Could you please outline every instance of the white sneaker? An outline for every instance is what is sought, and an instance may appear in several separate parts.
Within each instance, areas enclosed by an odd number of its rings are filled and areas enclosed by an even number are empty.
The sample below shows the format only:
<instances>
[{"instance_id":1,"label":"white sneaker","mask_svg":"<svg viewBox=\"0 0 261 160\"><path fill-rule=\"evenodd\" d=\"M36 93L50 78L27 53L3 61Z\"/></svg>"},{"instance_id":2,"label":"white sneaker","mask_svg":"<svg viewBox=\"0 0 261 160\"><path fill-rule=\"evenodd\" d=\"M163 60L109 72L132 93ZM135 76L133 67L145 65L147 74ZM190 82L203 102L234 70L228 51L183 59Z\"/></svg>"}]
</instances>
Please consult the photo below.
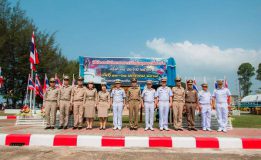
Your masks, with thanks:
<instances>
[{"instance_id":1,"label":"white sneaker","mask_svg":"<svg viewBox=\"0 0 261 160\"><path fill-rule=\"evenodd\" d=\"M118 130L121 130L121 127L118 127Z\"/></svg>"},{"instance_id":2,"label":"white sneaker","mask_svg":"<svg viewBox=\"0 0 261 160\"><path fill-rule=\"evenodd\" d=\"M162 128L161 126L160 131L163 131L163 127Z\"/></svg>"},{"instance_id":3,"label":"white sneaker","mask_svg":"<svg viewBox=\"0 0 261 160\"><path fill-rule=\"evenodd\" d=\"M114 127L113 130L117 130L117 127Z\"/></svg>"},{"instance_id":4,"label":"white sneaker","mask_svg":"<svg viewBox=\"0 0 261 160\"><path fill-rule=\"evenodd\" d=\"M227 129L225 129L221 130L225 133L227 132Z\"/></svg>"},{"instance_id":5,"label":"white sneaker","mask_svg":"<svg viewBox=\"0 0 261 160\"><path fill-rule=\"evenodd\" d=\"M206 130L211 132L212 130L213 129L207 128Z\"/></svg>"},{"instance_id":6,"label":"white sneaker","mask_svg":"<svg viewBox=\"0 0 261 160\"><path fill-rule=\"evenodd\" d=\"M149 128L151 129L149 130L154 131L154 128L152 127Z\"/></svg>"},{"instance_id":7,"label":"white sneaker","mask_svg":"<svg viewBox=\"0 0 261 160\"><path fill-rule=\"evenodd\" d=\"M143 130L147 131L149 128L147 127Z\"/></svg>"},{"instance_id":8,"label":"white sneaker","mask_svg":"<svg viewBox=\"0 0 261 160\"><path fill-rule=\"evenodd\" d=\"M208 129L204 128L201 130L205 131Z\"/></svg>"},{"instance_id":9,"label":"white sneaker","mask_svg":"<svg viewBox=\"0 0 261 160\"><path fill-rule=\"evenodd\" d=\"M220 127L217 131L217 132L221 132L222 130Z\"/></svg>"}]
</instances>

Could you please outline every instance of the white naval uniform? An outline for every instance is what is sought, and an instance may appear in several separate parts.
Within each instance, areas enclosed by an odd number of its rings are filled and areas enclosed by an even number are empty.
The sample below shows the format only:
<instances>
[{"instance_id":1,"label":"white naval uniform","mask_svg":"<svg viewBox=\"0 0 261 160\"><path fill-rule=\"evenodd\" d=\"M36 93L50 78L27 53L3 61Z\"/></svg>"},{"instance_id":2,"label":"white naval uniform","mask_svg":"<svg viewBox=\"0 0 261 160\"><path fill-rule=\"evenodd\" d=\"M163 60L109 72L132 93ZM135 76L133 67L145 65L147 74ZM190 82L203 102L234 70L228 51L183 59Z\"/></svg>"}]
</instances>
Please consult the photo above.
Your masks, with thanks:
<instances>
[{"instance_id":1,"label":"white naval uniform","mask_svg":"<svg viewBox=\"0 0 261 160\"><path fill-rule=\"evenodd\" d=\"M215 98L216 103L216 107L217 117L220 131L221 130L225 130L227 129L228 115L228 105L227 100L228 96L231 96L231 93L228 88L222 88L220 89L215 89L213 93L212 97Z\"/></svg>"},{"instance_id":2,"label":"white naval uniform","mask_svg":"<svg viewBox=\"0 0 261 160\"><path fill-rule=\"evenodd\" d=\"M116 89L113 89L111 93L111 97L113 98L113 105L112 103L113 109L113 123L115 128L121 129L122 127L122 119L123 103L124 99L126 96L124 89L120 88L119 89L115 88Z\"/></svg>"},{"instance_id":3,"label":"white naval uniform","mask_svg":"<svg viewBox=\"0 0 261 160\"><path fill-rule=\"evenodd\" d=\"M201 111L202 125L203 130L206 129L210 129L211 121L211 104L212 96L210 92L208 91L201 90L198 95L200 106L202 107Z\"/></svg>"},{"instance_id":4,"label":"white naval uniform","mask_svg":"<svg viewBox=\"0 0 261 160\"><path fill-rule=\"evenodd\" d=\"M162 87L162 86L158 88L156 92L156 98L157 96L159 100L158 104L159 108L159 125L160 129L168 129L168 117L169 113L170 103L169 101L171 96L173 96L173 94L170 88L166 86L167 87Z\"/></svg>"},{"instance_id":5,"label":"white naval uniform","mask_svg":"<svg viewBox=\"0 0 261 160\"><path fill-rule=\"evenodd\" d=\"M141 97L143 98L145 109L145 121L146 127L144 128L151 128L152 130L153 126L154 118L154 114L155 102L154 104L155 98L155 91L156 93L155 89L152 88L150 89L147 88L143 90Z\"/></svg>"}]
</instances>

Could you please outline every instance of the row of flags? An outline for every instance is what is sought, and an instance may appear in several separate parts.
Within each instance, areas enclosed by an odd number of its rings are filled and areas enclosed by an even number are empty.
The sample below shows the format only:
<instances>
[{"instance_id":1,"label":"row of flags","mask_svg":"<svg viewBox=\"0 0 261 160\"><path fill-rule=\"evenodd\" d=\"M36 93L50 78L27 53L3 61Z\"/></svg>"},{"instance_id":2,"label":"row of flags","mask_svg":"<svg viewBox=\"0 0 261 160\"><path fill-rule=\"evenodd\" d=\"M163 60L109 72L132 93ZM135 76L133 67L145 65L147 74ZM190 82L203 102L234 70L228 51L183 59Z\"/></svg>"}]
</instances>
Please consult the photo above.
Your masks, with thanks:
<instances>
[{"instance_id":1,"label":"row of flags","mask_svg":"<svg viewBox=\"0 0 261 160\"><path fill-rule=\"evenodd\" d=\"M193 89L196 90L198 92L199 91L197 86L196 80L195 79L193 80ZM224 83L223 83L223 86L224 88L228 88L228 82L227 79L224 79ZM217 82L216 81L214 82L214 87L216 89L218 88ZM187 84L186 84L187 85ZM187 86L186 87L187 87Z\"/></svg>"},{"instance_id":2,"label":"row of flags","mask_svg":"<svg viewBox=\"0 0 261 160\"><path fill-rule=\"evenodd\" d=\"M28 82L27 89L30 90L35 91L36 95L39 95L42 99L43 97L43 96L46 91L49 87L50 86L49 84L49 80L47 76L47 75L46 73L44 79L43 88L40 82L38 74L35 75L35 81L33 81L33 80L30 74L29 74L28 78ZM57 75L56 73L55 78L55 87L58 88L62 87L62 86L64 83L60 81L60 80ZM74 86L76 81L74 77L74 76L73 74L72 86Z\"/></svg>"}]
</instances>

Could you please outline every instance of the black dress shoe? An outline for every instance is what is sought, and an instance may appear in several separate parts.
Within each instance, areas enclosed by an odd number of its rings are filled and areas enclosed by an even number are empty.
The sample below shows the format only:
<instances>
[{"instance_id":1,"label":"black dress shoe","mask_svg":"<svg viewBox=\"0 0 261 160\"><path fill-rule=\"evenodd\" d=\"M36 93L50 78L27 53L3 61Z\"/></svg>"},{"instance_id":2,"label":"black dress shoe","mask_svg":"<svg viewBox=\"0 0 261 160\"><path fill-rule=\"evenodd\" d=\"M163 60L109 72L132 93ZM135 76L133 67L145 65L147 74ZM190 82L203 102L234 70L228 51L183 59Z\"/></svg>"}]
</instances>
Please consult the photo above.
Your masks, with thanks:
<instances>
[{"instance_id":1,"label":"black dress shoe","mask_svg":"<svg viewBox=\"0 0 261 160\"><path fill-rule=\"evenodd\" d=\"M68 127L66 126L64 127L62 128L64 129L68 129Z\"/></svg>"},{"instance_id":2,"label":"black dress shoe","mask_svg":"<svg viewBox=\"0 0 261 160\"><path fill-rule=\"evenodd\" d=\"M83 127L78 127L78 130L81 130L82 128Z\"/></svg>"},{"instance_id":3,"label":"black dress shoe","mask_svg":"<svg viewBox=\"0 0 261 160\"><path fill-rule=\"evenodd\" d=\"M138 130L138 128L133 128L134 130Z\"/></svg>"},{"instance_id":4,"label":"black dress shoe","mask_svg":"<svg viewBox=\"0 0 261 160\"><path fill-rule=\"evenodd\" d=\"M102 126L101 128L100 126L99 130L103 130Z\"/></svg>"},{"instance_id":5,"label":"black dress shoe","mask_svg":"<svg viewBox=\"0 0 261 160\"><path fill-rule=\"evenodd\" d=\"M63 129L63 126L59 126L58 129Z\"/></svg>"},{"instance_id":6,"label":"black dress shoe","mask_svg":"<svg viewBox=\"0 0 261 160\"><path fill-rule=\"evenodd\" d=\"M191 130L197 131L197 129L195 128L191 128Z\"/></svg>"},{"instance_id":7,"label":"black dress shoe","mask_svg":"<svg viewBox=\"0 0 261 160\"><path fill-rule=\"evenodd\" d=\"M188 128L188 131L191 131L191 128Z\"/></svg>"},{"instance_id":8,"label":"black dress shoe","mask_svg":"<svg viewBox=\"0 0 261 160\"><path fill-rule=\"evenodd\" d=\"M73 130L77 129L77 127L73 127Z\"/></svg>"},{"instance_id":9,"label":"black dress shoe","mask_svg":"<svg viewBox=\"0 0 261 160\"><path fill-rule=\"evenodd\" d=\"M50 129L54 129L53 125L51 128L50 126Z\"/></svg>"},{"instance_id":10,"label":"black dress shoe","mask_svg":"<svg viewBox=\"0 0 261 160\"><path fill-rule=\"evenodd\" d=\"M177 130L184 131L182 130L184 129L180 128Z\"/></svg>"},{"instance_id":11,"label":"black dress shoe","mask_svg":"<svg viewBox=\"0 0 261 160\"><path fill-rule=\"evenodd\" d=\"M178 131L178 129L176 128L173 129L176 131Z\"/></svg>"},{"instance_id":12,"label":"black dress shoe","mask_svg":"<svg viewBox=\"0 0 261 160\"><path fill-rule=\"evenodd\" d=\"M128 129L133 130L133 128L131 127Z\"/></svg>"},{"instance_id":13,"label":"black dress shoe","mask_svg":"<svg viewBox=\"0 0 261 160\"><path fill-rule=\"evenodd\" d=\"M48 126L44 128L46 129L44 130L50 129L52 127Z\"/></svg>"}]
</instances>

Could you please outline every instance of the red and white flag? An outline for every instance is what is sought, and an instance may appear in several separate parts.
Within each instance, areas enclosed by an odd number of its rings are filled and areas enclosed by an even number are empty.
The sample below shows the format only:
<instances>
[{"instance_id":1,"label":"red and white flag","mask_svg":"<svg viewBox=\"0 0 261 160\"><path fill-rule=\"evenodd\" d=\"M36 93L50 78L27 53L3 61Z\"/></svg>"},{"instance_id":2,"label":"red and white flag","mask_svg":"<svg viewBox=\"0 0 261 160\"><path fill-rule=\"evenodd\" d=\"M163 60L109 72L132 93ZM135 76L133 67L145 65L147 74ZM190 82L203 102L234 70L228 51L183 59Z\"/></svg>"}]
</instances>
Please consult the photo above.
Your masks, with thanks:
<instances>
[{"instance_id":1,"label":"red and white flag","mask_svg":"<svg viewBox=\"0 0 261 160\"><path fill-rule=\"evenodd\" d=\"M43 90L44 94L49 87L49 81L47 75L45 73L44 83Z\"/></svg>"},{"instance_id":2,"label":"red and white flag","mask_svg":"<svg viewBox=\"0 0 261 160\"><path fill-rule=\"evenodd\" d=\"M60 88L62 85L61 81L60 80L57 75L56 73L55 76L55 86L56 88Z\"/></svg>"},{"instance_id":3,"label":"red and white flag","mask_svg":"<svg viewBox=\"0 0 261 160\"><path fill-rule=\"evenodd\" d=\"M2 70L0 66L0 88L2 88L4 84L4 79L2 75Z\"/></svg>"},{"instance_id":4,"label":"red and white flag","mask_svg":"<svg viewBox=\"0 0 261 160\"><path fill-rule=\"evenodd\" d=\"M30 66L31 70L34 70L35 72L36 68L35 65L38 64L39 64L39 58L35 43L35 38L34 33L33 31L30 45L30 60L29 58L30 62Z\"/></svg>"},{"instance_id":5,"label":"red and white flag","mask_svg":"<svg viewBox=\"0 0 261 160\"><path fill-rule=\"evenodd\" d=\"M43 90L41 85L40 82L38 75L36 73L35 80L35 89L36 95L39 95L42 99L43 97Z\"/></svg>"},{"instance_id":6,"label":"red and white flag","mask_svg":"<svg viewBox=\"0 0 261 160\"><path fill-rule=\"evenodd\" d=\"M31 75L29 73L28 82L28 87L27 85L28 90L35 90L35 84L32 79Z\"/></svg>"},{"instance_id":7,"label":"red and white flag","mask_svg":"<svg viewBox=\"0 0 261 160\"><path fill-rule=\"evenodd\" d=\"M225 78L224 83L224 88L228 88L228 82Z\"/></svg>"}]
</instances>

